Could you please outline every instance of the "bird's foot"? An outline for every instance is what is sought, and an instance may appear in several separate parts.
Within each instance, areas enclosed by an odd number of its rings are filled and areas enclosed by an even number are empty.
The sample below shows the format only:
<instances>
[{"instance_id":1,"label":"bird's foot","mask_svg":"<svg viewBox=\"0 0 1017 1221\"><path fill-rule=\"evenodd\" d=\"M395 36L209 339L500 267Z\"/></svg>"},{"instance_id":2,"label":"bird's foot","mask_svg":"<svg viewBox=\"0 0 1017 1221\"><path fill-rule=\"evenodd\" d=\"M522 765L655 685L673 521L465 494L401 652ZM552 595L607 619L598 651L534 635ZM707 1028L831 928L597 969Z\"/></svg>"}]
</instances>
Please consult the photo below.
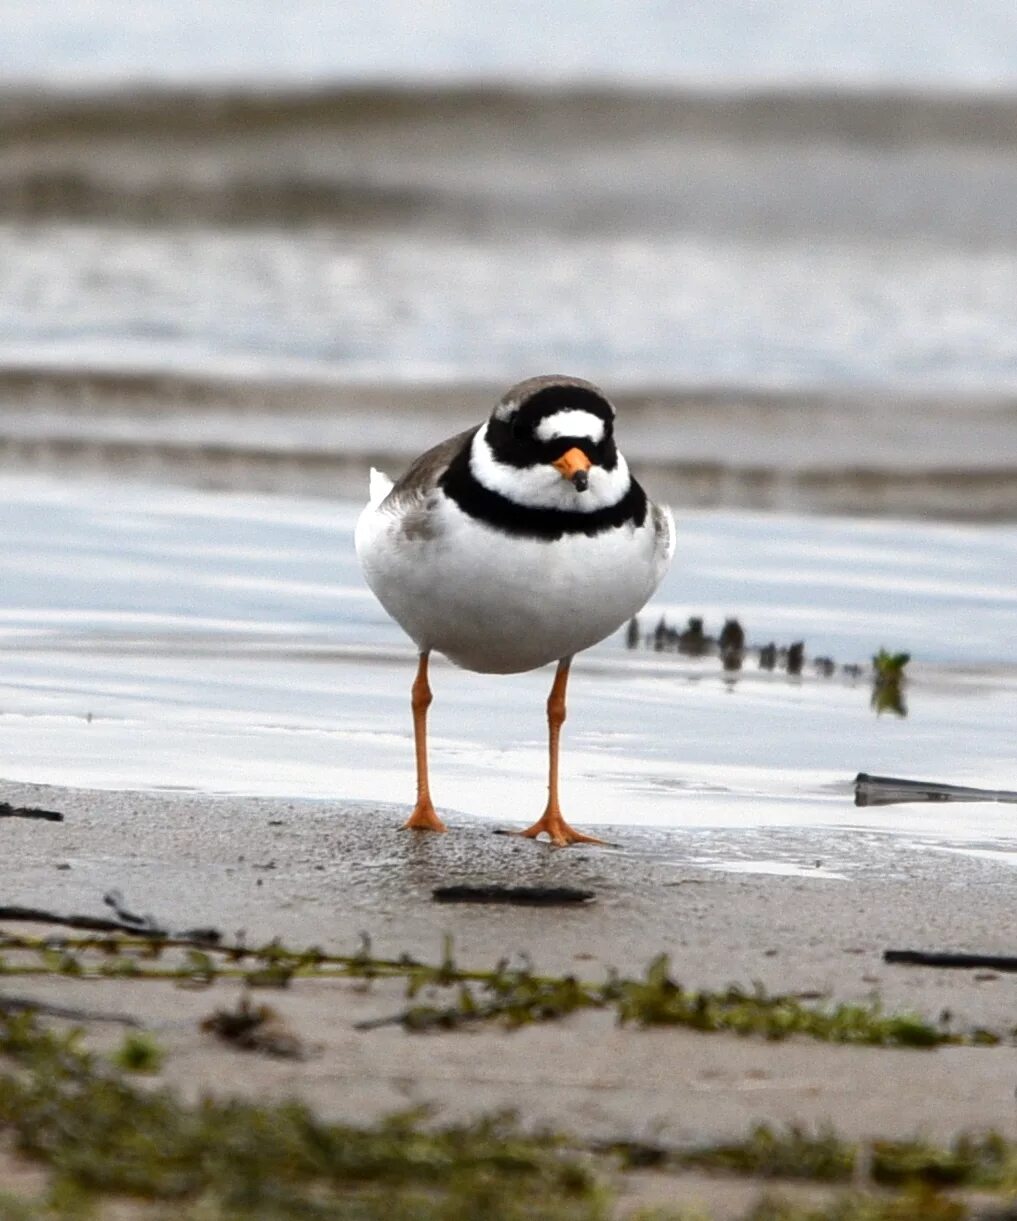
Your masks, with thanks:
<instances>
[{"instance_id":1,"label":"bird's foot","mask_svg":"<svg viewBox=\"0 0 1017 1221\"><path fill-rule=\"evenodd\" d=\"M536 838L543 833L547 834L552 844L559 846L565 846L581 843L605 845L606 841L587 835L572 828L565 820L559 810L548 808L538 821L528 828L515 834L527 838Z\"/></svg>"},{"instance_id":2,"label":"bird's foot","mask_svg":"<svg viewBox=\"0 0 1017 1221\"><path fill-rule=\"evenodd\" d=\"M438 815L429 799L418 801L412 813L401 829L424 830L438 832L447 832L447 827Z\"/></svg>"}]
</instances>

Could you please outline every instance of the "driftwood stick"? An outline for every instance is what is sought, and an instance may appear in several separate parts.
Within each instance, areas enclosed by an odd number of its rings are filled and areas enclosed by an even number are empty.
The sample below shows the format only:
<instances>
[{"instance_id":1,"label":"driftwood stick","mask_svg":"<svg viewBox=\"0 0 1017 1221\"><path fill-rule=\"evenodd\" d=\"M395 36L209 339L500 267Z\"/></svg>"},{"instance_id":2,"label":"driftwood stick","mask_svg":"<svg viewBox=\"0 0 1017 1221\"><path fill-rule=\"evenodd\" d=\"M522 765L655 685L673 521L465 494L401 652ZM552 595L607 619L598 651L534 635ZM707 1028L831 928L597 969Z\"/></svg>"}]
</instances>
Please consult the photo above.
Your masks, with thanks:
<instances>
[{"instance_id":1,"label":"driftwood stick","mask_svg":"<svg viewBox=\"0 0 1017 1221\"><path fill-rule=\"evenodd\" d=\"M906 802L990 802L1017 803L1017 792L985 789L941 783L869 775L860 772L855 778L855 805L860 807L887 805Z\"/></svg>"},{"instance_id":2,"label":"driftwood stick","mask_svg":"<svg viewBox=\"0 0 1017 1221\"><path fill-rule=\"evenodd\" d=\"M561 906L587 903L595 898L594 892L570 887L513 887L492 885L484 886L453 885L432 889L432 897L436 902L451 903L469 903L502 904L529 906Z\"/></svg>"},{"instance_id":3,"label":"driftwood stick","mask_svg":"<svg viewBox=\"0 0 1017 1221\"><path fill-rule=\"evenodd\" d=\"M0 1014L29 1012L47 1016L77 1021L106 1022L135 1027L143 1025L139 1020L129 1015L116 1013L107 1013L52 1004L32 998L8 996L0 994Z\"/></svg>"},{"instance_id":4,"label":"driftwood stick","mask_svg":"<svg viewBox=\"0 0 1017 1221\"><path fill-rule=\"evenodd\" d=\"M1017 956L956 952L931 952L911 950L891 950L884 951L883 960L890 964L925 966L952 969L964 969L981 968L1004 972L1017 972Z\"/></svg>"},{"instance_id":5,"label":"driftwood stick","mask_svg":"<svg viewBox=\"0 0 1017 1221\"><path fill-rule=\"evenodd\" d=\"M196 928L174 933L157 927L149 920L136 917L131 921L79 915L64 915L45 910L19 906L0 906L0 920L49 924L98 932L126 932L140 938L150 938L161 941L175 940L206 945L217 945L221 940L221 932L212 928Z\"/></svg>"},{"instance_id":6,"label":"driftwood stick","mask_svg":"<svg viewBox=\"0 0 1017 1221\"><path fill-rule=\"evenodd\" d=\"M42 923L100 932L110 932L125 931L140 935L144 935L136 925L106 918L75 915L63 915L45 910L18 906L0 906L0 919L34 923Z\"/></svg>"},{"instance_id":7,"label":"driftwood stick","mask_svg":"<svg viewBox=\"0 0 1017 1221\"><path fill-rule=\"evenodd\" d=\"M16 807L6 802L0 802L0 818L11 817L60 822L64 820L64 815L58 812L29 807Z\"/></svg>"}]
</instances>

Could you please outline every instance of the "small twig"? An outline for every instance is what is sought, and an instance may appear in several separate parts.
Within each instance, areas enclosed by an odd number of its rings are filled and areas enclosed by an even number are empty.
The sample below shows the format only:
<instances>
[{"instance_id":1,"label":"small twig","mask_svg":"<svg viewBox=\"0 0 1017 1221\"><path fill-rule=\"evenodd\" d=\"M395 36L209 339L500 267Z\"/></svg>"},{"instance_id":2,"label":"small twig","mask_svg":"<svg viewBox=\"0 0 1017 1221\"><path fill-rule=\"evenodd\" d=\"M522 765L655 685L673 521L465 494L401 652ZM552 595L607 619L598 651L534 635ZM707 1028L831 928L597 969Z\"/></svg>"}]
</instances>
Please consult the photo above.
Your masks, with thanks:
<instances>
[{"instance_id":1,"label":"small twig","mask_svg":"<svg viewBox=\"0 0 1017 1221\"><path fill-rule=\"evenodd\" d=\"M138 936L142 935L137 926L106 918L75 915L63 915L39 909L16 906L0 906L0 919L24 922L52 924L98 932L109 932L126 931Z\"/></svg>"},{"instance_id":2,"label":"small twig","mask_svg":"<svg viewBox=\"0 0 1017 1221\"><path fill-rule=\"evenodd\" d=\"M132 922L99 917L76 915L63 915L45 910L18 906L0 906L0 919L32 923L51 924L97 932L126 932L135 937L164 942L171 941L205 946L218 944L221 940L221 932L211 928L196 928L173 934L149 924L137 923L138 917L134 917Z\"/></svg>"},{"instance_id":3,"label":"small twig","mask_svg":"<svg viewBox=\"0 0 1017 1221\"><path fill-rule=\"evenodd\" d=\"M115 889L107 892L103 897L103 902L123 921L132 926L163 936L167 935L167 931L158 927L151 916L141 917L125 909L123 897L120 891Z\"/></svg>"},{"instance_id":4,"label":"small twig","mask_svg":"<svg viewBox=\"0 0 1017 1221\"><path fill-rule=\"evenodd\" d=\"M127 926L136 930L139 934L164 938L170 935L169 930L159 926L153 916L139 916L127 909L124 905L122 893L115 889L107 892L103 897L103 903L112 910L119 919Z\"/></svg>"},{"instance_id":5,"label":"small twig","mask_svg":"<svg viewBox=\"0 0 1017 1221\"><path fill-rule=\"evenodd\" d=\"M142 1024L138 1019L126 1014L113 1014L52 1004L31 998L0 995L0 1013L11 1013L30 1012L63 1019L94 1022L107 1022L139 1028Z\"/></svg>"},{"instance_id":6,"label":"small twig","mask_svg":"<svg viewBox=\"0 0 1017 1221\"><path fill-rule=\"evenodd\" d=\"M1017 956L996 955L958 952L931 952L911 950L890 950L884 951L883 960L888 963L902 965L916 965L952 969L963 969L982 968L1007 972L1017 972Z\"/></svg>"}]
</instances>

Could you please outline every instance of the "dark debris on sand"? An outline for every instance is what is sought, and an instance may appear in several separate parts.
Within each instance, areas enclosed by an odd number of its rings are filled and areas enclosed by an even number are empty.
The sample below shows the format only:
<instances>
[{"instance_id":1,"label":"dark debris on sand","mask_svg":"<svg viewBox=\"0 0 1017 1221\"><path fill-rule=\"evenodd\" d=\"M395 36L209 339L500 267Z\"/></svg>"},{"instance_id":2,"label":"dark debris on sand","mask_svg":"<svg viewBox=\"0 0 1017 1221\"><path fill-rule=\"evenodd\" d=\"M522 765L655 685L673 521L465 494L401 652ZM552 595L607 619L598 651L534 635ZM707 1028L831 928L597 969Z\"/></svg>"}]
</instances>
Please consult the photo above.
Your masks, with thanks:
<instances>
[{"instance_id":1,"label":"dark debris on sand","mask_svg":"<svg viewBox=\"0 0 1017 1221\"><path fill-rule=\"evenodd\" d=\"M8 817L60 822L64 821L64 814L57 812L31 807L16 807L6 802L0 802L0 818Z\"/></svg>"},{"instance_id":2,"label":"dark debris on sand","mask_svg":"<svg viewBox=\"0 0 1017 1221\"><path fill-rule=\"evenodd\" d=\"M432 892L433 899L438 902L449 903L472 903L507 904L529 906L558 906L588 903L595 898L595 892L567 887L513 887L494 885L480 886L455 885L435 888Z\"/></svg>"}]
</instances>

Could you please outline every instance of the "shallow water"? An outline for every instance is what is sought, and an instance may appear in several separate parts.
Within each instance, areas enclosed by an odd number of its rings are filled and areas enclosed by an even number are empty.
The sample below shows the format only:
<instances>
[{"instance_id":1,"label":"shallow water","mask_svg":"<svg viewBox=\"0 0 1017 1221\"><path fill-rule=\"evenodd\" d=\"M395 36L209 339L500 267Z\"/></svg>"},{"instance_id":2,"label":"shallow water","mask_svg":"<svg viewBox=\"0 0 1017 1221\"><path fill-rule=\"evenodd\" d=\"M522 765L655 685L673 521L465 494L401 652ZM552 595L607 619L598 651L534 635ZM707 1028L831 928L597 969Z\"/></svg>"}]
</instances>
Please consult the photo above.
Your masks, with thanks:
<instances>
[{"instance_id":1,"label":"shallow water","mask_svg":"<svg viewBox=\"0 0 1017 1221\"><path fill-rule=\"evenodd\" d=\"M180 94L130 89L78 99L37 91L0 99L0 464L180 477L218 486L353 494L371 461L404 462L454 416L473 422L505 387L534 372L581 372L628 402L634 457L651 458L675 503L1014 520L1017 516L1017 245L1016 100L1007 94L765 93L520 88L401 88L392 83L373 89L340 86L275 95L260 85L226 95L205 84Z\"/></svg>"},{"instance_id":2,"label":"shallow water","mask_svg":"<svg viewBox=\"0 0 1017 1221\"><path fill-rule=\"evenodd\" d=\"M368 462L400 463L439 436L479 419L505 384L556 367L595 378L624 401L626 451L676 502L1017 520L1017 212L1017 18L1007 0L979 0L951 13L932 0L627 6L559 0L537 6L400 3L140 3L10 0L0 22L0 465L99 474L103 481L0 474L0 776L44 782L405 803L413 789L408 704L413 652L363 587L351 552L356 506L333 499L362 485ZM643 620L740 617L754 643L806 641L809 653L864 664L880 646L914 652L907 719L873 716L867 682L745 672L726 681L718 665L603 644L576 662L564 761L566 808L577 825L868 827L1010 862L1011 806L853 808L849 783L858 770L1015 789L1017 529L683 511L678 563ZM438 803L509 825L531 821L543 803L545 673L490 680L436 664L432 739ZM720 848L702 864L816 875L815 861ZM116 482L126 475L226 487L220 495ZM329 501L239 494L243 486L328 495Z\"/></svg>"},{"instance_id":3,"label":"shallow water","mask_svg":"<svg viewBox=\"0 0 1017 1221\"><path fill-rule=\"evenodd\" d=\"M506 386L534 373L563 370L599 380L611 394L654 400L638 427L676 503L1017 520L1017 154L1017 15L1001 0L979 0L957 15L928 0L851 6L792 0L726 5L632 3L620 24L613 6L557 0L521 15L518 6L366 4L149 4L32 4L4 7L0 43L0 465L186 478L207 485L352 494L372 460L406 459L460 407L439 402L482 384L470 421ZM328 387L371 387L372 409L354 414ZM409 389L422 391L409 411L384 404ZM308 411L291 411L278 386L290 383Z\"/></svg>"},{"instance_id":4,"label":"shallow water","mask_svg":"<svg viewBox=\"0 0 1017 1221\"><path fill-rule=\"evenodd\" d=\"M68 224L0 226L0 367L50 363L65 368L185 369L223 375L311 375L397 382L487 380L512 384L523 370L573 370L607 385L759 386L783 391L825 388L954 392L960 413L970 392L1013 393L1017 387L1017 253L817 237L814 241L757 243L721 235L617 234L570 237L396 233L286 232ZM40 432L56 432L67 424L13 402L14 419L31 411Z\"/></svg>"},{"instance_id":5,"label":"shallow water","mask_svg":"<svg viewBox=\"0 0 1017 1221\"><path fill-rule=\"evenodd\" d=\"M407 803L413 782L408 698L413 649L364 588L352 552L357 505L31 478L0 479L0 774L10 779L101 788L183 788L211 792ZM1014 789L1013 727L1017 720L1017 669L1012 648L1017 530L718 513L682 515L677 563L642 620L648 629L662 612L678 622L701 612L714 632L728 614L738 614L752 643L806 641L808 653L864 664L877 648L909 649L915 656L907 719L872 714L867 681L761 673L750 659L736 682L725 680L718 662L626 650L620 634L582 656L575 665L563 765L566 810L578 825L637 824L667 827L863 827L934 840L942 846L1005 852L1015 813L1008 805L912 806L855 810L849 792L857 771ZM470 674L439 663L433 673L432 764L438 804L514 826L539 814L545 780L544 705L551 671L496 679Z\"/></svg>"}]
</instances>

